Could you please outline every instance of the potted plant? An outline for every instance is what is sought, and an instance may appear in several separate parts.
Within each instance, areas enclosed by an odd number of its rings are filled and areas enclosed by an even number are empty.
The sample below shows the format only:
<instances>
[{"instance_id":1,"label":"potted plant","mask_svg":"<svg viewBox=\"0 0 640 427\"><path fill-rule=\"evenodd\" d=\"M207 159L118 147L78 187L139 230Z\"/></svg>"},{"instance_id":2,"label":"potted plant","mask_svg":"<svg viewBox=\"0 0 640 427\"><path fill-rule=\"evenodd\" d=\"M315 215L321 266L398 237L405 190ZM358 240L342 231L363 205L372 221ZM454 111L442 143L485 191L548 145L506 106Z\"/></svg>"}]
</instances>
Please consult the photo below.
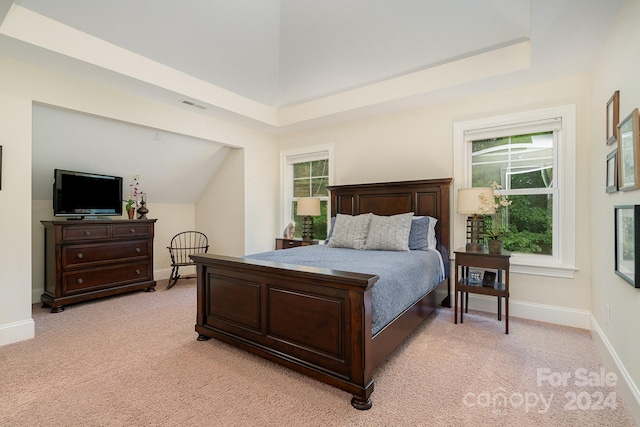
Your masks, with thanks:
<instances>
[{"instance_id":1,"label":"potted plant","mask_svg":"<svg viewBox=\"0 0 640 427\"><path fill-rule=\"evenodd\" d=\"M125 200L126 206L125 204L125 209L128 215L129 219L134 219L136 206L137 206L137 197L140 192L138 187L139 185L139 181L140 175L134 175L132 181L130 185L130 193L127 200Z\"/></svg>"},{"instance_id":2,"label":"potted plant","mask_svg":"<svg viewBox=\"0 0 640 427\"><path fill-rule=\"evenodd\" d=\"M491 219L491 227L485 229L484 235L488 245L489 253L496 254L501 254L503 242L500 238L508 233L508 229L503 223L504 219L502 210L512 204L512 201L508 200L507 196L496 194L495 191L502 189L501 185L494 181L491 186L494 191L494 198L493 203L495 211L495 217ZM482 201L490 203L492 201Z\"/></svg>"}]
</instances>

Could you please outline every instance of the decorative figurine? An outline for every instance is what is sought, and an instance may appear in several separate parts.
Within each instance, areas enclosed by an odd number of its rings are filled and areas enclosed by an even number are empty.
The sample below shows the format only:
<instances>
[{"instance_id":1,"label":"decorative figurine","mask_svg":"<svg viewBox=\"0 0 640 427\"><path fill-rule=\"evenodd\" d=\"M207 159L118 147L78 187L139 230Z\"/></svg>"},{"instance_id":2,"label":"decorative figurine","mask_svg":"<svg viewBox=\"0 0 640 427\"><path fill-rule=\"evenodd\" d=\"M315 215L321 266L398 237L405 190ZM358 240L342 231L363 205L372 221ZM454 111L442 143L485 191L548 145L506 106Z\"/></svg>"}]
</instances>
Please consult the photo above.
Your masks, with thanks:
<instances>
[{"instance_id":1,"label":"decorative figurine","mask_svg":"<svg viewBox=\"0 0 640 427\"><path fill-rule=\"evenodd\" d=\"M286 227L283 232L283 238L288 239L294 239L295 235L295 222L290 222Z\"/></svg>"}]
</instances>

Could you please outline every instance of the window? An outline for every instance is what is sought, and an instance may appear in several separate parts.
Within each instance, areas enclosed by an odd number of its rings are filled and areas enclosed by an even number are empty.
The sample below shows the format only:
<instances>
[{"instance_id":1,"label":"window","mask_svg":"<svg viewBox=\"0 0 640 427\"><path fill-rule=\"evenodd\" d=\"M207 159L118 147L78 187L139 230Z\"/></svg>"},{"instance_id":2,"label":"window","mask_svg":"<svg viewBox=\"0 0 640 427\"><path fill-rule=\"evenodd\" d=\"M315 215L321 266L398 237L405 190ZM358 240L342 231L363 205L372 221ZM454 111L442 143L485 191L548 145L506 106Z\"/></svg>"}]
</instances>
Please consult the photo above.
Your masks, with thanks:
<instances>
[{"instance_id":1,"label":"window","mask_svg":"<svg viewBox=\"0 0 640 427\"><path fill-rule=\"evenodd\" d=\"M314 218L314 228L313 233L314 239L324 240L327 236L328 230L328 220L330 212L328 185L331 181L331 168L333 147L329 145L295 150L289 150L282 153L282 176L283 212L281 224L283 229L289 222L294 221L296 225L295 237L300 239L302 232L302 225L303 217L296 215L298 197L316 197L320 199L321 209L321 214Z\"/></svg>"},{"instance_id":2,"label":"window","mask_svg":"<svg viewBox=\"0 0 640 427\"><path fill-rule=\"evenodd\" d=\"M512 263L516 272L572 277L575 261L575 208L575 106L570 106L454 124L455 176L459 188L473 186L486 187L496 183L501 187L495 194L506 196L512 204L501 210L501 214L488 219L487 227L497 226L506 232L502 238L506 249L513 251ZM457 244L463 245L464 235L457 234ZM460 226L464 227L462 217Z\"/></svg>"},{"instance_id":3,"label":"window","mask_svg":"<svg viewBox=\"0 0 640 427\"><path fill-rule=\"evenodd\" d=\"M532 254L553 255L553 226L554 200L557 196L558 189L554 177L555 152L557 147L554 132L550 131L533 134L518 135L472 141L471 167L472 187L490 187L496 182L500 189L494 193L507 197L512 204L500 210L500 214L487 219L486 227L500 230L505 249L516 252Z\"/></svg>"}]
</instances>

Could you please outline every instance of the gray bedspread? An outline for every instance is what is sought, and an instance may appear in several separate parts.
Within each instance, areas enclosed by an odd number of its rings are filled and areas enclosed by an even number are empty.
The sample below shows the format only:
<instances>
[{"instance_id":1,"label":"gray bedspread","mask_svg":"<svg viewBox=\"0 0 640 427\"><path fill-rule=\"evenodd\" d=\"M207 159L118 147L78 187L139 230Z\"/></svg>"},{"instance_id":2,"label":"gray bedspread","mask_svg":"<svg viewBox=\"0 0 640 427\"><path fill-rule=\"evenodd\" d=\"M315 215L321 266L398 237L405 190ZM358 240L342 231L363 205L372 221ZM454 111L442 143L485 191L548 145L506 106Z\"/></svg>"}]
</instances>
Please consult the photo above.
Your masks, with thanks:
<instances>
[{"instance_id":1,"label":"gray bedspread","mask_svg":"<svg viewBox=\"0 0 640 427\"><path fill-rule=\"evenodd\" d=\"M435 250L419 251L370 251L328 247L324 245L315 245L268 252L246 256L245 258L332 269L343 271L378 275L379 279L372 288L372 335L374 335L392 320L440 283L444 278L441 255Z\"/></svg>"}]
</instances>

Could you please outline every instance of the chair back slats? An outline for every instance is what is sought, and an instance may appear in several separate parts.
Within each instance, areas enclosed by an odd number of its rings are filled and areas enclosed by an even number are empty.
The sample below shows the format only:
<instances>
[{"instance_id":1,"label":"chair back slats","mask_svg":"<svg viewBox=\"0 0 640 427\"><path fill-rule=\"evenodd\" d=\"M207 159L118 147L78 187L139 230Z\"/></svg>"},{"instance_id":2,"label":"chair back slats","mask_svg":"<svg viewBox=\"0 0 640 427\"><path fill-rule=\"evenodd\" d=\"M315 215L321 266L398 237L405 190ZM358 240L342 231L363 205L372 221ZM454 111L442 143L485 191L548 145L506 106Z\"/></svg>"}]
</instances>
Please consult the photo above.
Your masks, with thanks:
<instances>
[{"instance_id":1,"label":"chair back slats","mask_svg":"<svg viewBox=\"0 0 640 427\"><path fill-rule=\"evenodd\" d=\"M208 252L208 240L206 235L197 231L186 231L177 234L172 239L169 248L172 261L172 264L191 264L192 262L189 256L195 254Z\"/></svg>"}]
</instances>

